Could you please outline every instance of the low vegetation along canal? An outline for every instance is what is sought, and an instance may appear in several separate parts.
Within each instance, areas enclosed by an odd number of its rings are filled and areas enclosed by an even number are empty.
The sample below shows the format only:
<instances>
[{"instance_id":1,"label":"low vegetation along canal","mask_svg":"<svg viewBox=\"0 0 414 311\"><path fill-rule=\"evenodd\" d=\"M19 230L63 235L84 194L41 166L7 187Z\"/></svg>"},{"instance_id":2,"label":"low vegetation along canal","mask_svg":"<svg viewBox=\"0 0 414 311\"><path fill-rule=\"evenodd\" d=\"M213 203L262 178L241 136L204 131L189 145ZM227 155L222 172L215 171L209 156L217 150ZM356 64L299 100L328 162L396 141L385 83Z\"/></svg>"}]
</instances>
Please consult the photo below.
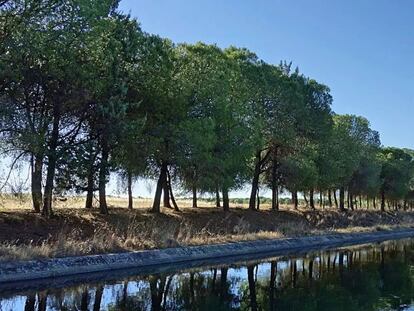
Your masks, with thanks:
<instances>
[{"instance_id":1,"label":"low vegetation along canal","mask_svg":"<svg viewBox=\"0 0 414 311\"><path fill-rule=\"evenodd\" d=\"M414 239L387 242L373 245L344 248L337 250L323 251L288 257L270 257L259 261L237 262L227 265L219 265L151 275L121 275L117 281L94 281L87 283L76 284L72 282L70 286L60 286L55 282L51 288L39 283L28 289L13 290L0 287L0 310L175 310L365 310L414 310Z\"/></svg>"}]
</instances>

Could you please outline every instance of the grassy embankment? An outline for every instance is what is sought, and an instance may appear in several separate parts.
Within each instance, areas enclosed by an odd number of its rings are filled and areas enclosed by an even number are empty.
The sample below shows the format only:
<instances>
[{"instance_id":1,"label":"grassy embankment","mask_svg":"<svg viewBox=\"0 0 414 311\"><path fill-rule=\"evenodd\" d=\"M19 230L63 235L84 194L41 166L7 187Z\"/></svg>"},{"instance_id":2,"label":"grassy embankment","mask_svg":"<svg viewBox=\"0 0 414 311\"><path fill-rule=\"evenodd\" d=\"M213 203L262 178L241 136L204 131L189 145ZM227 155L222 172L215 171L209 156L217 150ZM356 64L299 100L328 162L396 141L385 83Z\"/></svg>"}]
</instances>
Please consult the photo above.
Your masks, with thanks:
<instances>
[{"instance_id":1,"label":"grassy embankment","mask_svg":"<svg viewBox=\"0 0 414 311\"><path fill-rule=\"evenodd\" d=\"M126 209L127 201L121 198L109 198L110 215L100 215L97 209L87 210L82 208L84 201L80 198L71 198L64 202L56 201L55 216L48 220L32 212L29 198L16 199L2 196L0 200L0 260L17 259L25 260L29 259L128 251L189 245L195 245L259 239L269 239L335 232L355 232L385 230L401 227L414 227L414 212L385 212L360 210L352 212L339 213L334 209L317 210L313 211L303 208L297 211L284 204L279 212L273 212L268 205L264 204L259 212L247 210L247 206L243 204L233 204L230 212L226 213L206 201L199 201L200 208L191 208L189 201L177 201L181 208L180 213L164 208L162 214L158 215L147 212L152 200L139 199L135 200L135 209L131 211Z\"/></svg>"}]
</instances>

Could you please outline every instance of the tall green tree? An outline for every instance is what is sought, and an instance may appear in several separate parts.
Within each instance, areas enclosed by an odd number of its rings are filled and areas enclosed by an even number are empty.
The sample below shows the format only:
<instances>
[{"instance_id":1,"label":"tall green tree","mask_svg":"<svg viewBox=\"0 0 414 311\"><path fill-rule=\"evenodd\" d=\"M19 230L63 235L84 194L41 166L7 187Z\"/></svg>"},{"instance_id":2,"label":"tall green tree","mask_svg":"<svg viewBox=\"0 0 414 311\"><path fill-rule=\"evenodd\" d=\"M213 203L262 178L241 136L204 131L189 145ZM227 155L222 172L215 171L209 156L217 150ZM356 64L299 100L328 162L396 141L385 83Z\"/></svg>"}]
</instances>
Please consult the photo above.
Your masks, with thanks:
<instances>
[{"instance_id":1,"label":"tall green tree","mask_svg":"<svg viewBox=\"0 0 414 311\"><path fill-rule=\"evenodd\" d=\"M3 39L1 59L0 63L2 67L0 80L2 87L2 117L3 127L2 132L6 140L18 150L28 155L31 160L32 172L32 192L34 209L39 212L42 201L42 175L45 164L46 175L43 205L43 214L47 216L51 214L53 188L57 161L64 149L69 147L79 133L85 110L84 104L89 100L89 94L85 90L82 79L85 75L84 56L86 38L94 20L112 12L116 3L109 1L90 2L86 1L69 1L61 2L39 1L9 1L5 10L0 13L6 17L5 28L7 35ZM24 12L11 27L7 26L8 16Z\"/></svg>"},{"instance_id":2,"label":"tall green tree","mask_svg":"<svg viewBox=\"0 0 414 311\"><path fill-rule=\"evenodd\" d=\"M350 183L354 174L358 169L365 158L376 149L380 147L379 133L371 129L369 121L365 118L352 115L334 115L334 125L331 143L327 146L337 169L335 173L337 179L335 183L340 192L339 206L340 210L345 210L345 190L349 190L352 203L352 187L350 188Z\"/></svg>"},{"instance_id":3,"label":"tall green tree","mask_svg":"<svg viewBox=\"0 0 414 311\"><path fill-rule=\"evenodd\" d=\"M91 83L87 86L91 93L88 121L91 133L96 139L100 152L98 159L99 163L98 185L100 213L105 214L109 213L106 201L106 187L110 166L110 158L113 151L117 147L128 128L132 123L128 122L128 114L137 109L140 100L139 87L136 83L137 68L140 64L139 60L142 54L140 46L144 39L137 22L124 15L115 12L108 18L100 20L95 24L87 46L88 59L90 68L88 80Z\"/></svg>"},{"instance_id":4,"label":"tall green tree","mask_svg":"<svg viewBox=\"0 0 414 311\"><path fill-rule=\"evenodd\" d=\"M399 200L405 200L410 190L410 182L414 173L413 157L402 149L394 148L384 148L380 154L380 162L382 163L380 191L381 201L381 211L385 211L386 199L392 200L396 208Z\"/></svg>"},{"instance_id":5,"label":"tall green tree","mask_svg":"<svg viewBox=\"0 0 414 311\"><path fill-rule=\"evenodd\" d=\"M177 144L180 125L186 118L187 113L186 90L183 85L179 75L179 68L180 56L175 46L171 41L160 38L156 36L147 36L144 44L143 57L148 65L143 68L140 72L142 79L140 80L142 89L141 106L142 112L146 117L146 121L143 130L143 134L148 145L147 163L149 164L147 170L147 176L153 177L157 177L157 183L154 200L152 208L153 212L159 213L161 206L161 197L164 192L164 205L170 207L171 182L169 178L169 171L171 166L175 166L178 148Z\"/></svg>"}]
</instances>

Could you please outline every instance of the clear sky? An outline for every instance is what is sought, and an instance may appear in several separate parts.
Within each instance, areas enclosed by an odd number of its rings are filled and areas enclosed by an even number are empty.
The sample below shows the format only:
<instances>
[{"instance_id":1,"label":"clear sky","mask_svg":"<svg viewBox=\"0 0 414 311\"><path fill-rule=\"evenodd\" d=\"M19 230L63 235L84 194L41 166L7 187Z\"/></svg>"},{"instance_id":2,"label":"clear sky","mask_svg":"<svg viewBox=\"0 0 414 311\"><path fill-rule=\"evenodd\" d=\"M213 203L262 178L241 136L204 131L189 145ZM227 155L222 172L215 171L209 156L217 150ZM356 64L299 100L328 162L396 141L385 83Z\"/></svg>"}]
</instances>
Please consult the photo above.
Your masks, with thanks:
<instances>
[{"instance_id":1,"label":"clear sky","mask_svg":"<svg viewBox=\"0 0 414 311\"><path fill-rule=\"evenodd\" d=\"M330 87L334 98L333 111L342 114L348 113L366 116L371 122L372 127L380 132L382 143L386 146L414 148L411 125L414 114L414 1L408 0L229 0L121 0L120 9L138 19L144 31L169 38L178 43L183 42L194 43L198 41L217 44L221 47L233 45L250 49L267 62L277 64L282 60L292 61L305 74ZM155 189L155 181L139 181L134 188L134 195L152 196ZM250 187L246 184L246 188L230 195L237 197L248 197Z\"/></svg>"},{"instance_id":2,"label":"clear sky","mask_svg":"<svg viewBox=\"0 0 414 311\"><path fill-rule=\"evenodd\" d=\"M330 87L334 98L333 110L338 113L350 113L365 116L370 120L373 128L379 131L383 145L414 148L411 126L414 109L414 1L404 0L257 0L121 0L120 9L138 19L144 31L169 38L176 42L194 43L198 41L217 44L222 47L233 45L250 49L266 62L278 64L282 60L292 61L305 74Z\"/></svg>"}]
</instances>

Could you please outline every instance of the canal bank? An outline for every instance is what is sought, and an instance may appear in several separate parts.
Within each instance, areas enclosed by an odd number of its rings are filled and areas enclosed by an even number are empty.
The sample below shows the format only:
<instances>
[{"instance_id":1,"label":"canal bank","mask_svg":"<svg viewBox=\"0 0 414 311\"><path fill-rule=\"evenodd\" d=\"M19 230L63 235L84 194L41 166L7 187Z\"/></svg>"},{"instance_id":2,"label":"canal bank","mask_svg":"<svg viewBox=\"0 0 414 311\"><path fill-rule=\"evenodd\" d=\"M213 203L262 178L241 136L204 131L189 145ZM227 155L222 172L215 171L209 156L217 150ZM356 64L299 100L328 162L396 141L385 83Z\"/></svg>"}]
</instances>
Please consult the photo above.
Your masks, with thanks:
<instances>
[{"instance_id":1,"label":"canal bank","mask_svg":"<svg viewBox=\"0 0 414 311\"><path fill-rule=\"evenodd\" d=\"M331 248L406 238L414 237L414 229L401 229L397 230L342 234L331 234L292 238L231 243L199 246L170 248L158 250L151 250L123 253L84 256L48 259L44 260L0 262L0 283L26 281L79 275L93 273L107 272L117 270L143 268L156 270L160 267L194 262L202 260L205 265L210 261L216 262L223 259L235 257L267 255L277 256L287 254L293 251L304 252L320 248Z\"/></svg>"}]
</instances>

